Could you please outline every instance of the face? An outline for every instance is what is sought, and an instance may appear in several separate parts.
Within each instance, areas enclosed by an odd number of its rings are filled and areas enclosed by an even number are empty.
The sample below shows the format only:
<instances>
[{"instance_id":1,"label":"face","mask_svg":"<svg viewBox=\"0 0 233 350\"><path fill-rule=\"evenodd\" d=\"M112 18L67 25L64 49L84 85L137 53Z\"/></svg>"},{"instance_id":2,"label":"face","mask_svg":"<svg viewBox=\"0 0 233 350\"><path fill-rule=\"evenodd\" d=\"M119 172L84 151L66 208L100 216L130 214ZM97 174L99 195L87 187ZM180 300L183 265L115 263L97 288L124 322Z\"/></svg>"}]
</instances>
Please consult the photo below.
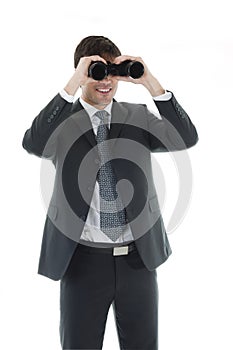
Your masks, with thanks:
<instances>
[{"instance_id":1,"label":"face","mask_svg":"<svg viewBox=\"0 0 233 350\"><path fill-rule=\"evenodd\" d=\"M82 95L81 95L84 101L90 104L99 109L104 109L112 100L117 90L118 84L118 82L114 76L108 75L106 78L100 81L95 81L86 83L86 84L81 86L82 90Z\"/></svg>"}]
</instances>

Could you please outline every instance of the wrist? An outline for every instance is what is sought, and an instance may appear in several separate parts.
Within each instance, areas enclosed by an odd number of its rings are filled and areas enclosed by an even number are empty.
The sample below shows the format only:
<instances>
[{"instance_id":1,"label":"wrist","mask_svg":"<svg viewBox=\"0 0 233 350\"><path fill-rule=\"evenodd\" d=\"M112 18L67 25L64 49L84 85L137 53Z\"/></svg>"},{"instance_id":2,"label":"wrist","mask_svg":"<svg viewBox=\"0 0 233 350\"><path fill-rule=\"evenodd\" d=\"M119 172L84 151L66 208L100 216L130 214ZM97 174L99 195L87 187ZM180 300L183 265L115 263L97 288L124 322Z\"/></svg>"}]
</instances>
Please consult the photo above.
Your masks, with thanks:
<instances>
[{"instance_id":1,"label":"wrist","mask_svg":"<svg viewBox=\"0 0 233 350\"><path fill-rule=\"evenodd\" d=\"M149 79L144 83L144 85L147 89L153 98L154 97L161 95L165 93L165 90L161 85L156 78L153 77Z\"/></svg>"},{"instance_id":2,"label":"wrist","mask_svg":"<svg viewBox=\"0 0 233 350\"><path fill-rule=\"evenodd\" d=\"M62 89L64 90L62 90L59 92L61 97L67 101L67 102L72 103L73 103L74 99L74 96L67 93L66 90Z\"/></svg>"},{"instance_id":3,"label":"wrist","mask_svg":"<svg viewBox=\"0 0 233 350\"><path fill-rule=\"evenodd\" d=\"M77 85L75 84L70 83L72 82L68 82L66 86L64 87L64 91L69 95L70 95L74 96L78 89Z\"/></svg>"},{"instance_id":4,"label":"wrist","mask_svg":"<svg viewBox=\"0 0 233 350\"><path fill-rule=\"evenodd\" d=\"M73 95L73 97L79 88L81 84L81 80L78 75L77 77L77 72L74 73L74 74L68 82L64 88L64 90L65 90L67 94L72 95Z\"/></svg>"}]
</instances>

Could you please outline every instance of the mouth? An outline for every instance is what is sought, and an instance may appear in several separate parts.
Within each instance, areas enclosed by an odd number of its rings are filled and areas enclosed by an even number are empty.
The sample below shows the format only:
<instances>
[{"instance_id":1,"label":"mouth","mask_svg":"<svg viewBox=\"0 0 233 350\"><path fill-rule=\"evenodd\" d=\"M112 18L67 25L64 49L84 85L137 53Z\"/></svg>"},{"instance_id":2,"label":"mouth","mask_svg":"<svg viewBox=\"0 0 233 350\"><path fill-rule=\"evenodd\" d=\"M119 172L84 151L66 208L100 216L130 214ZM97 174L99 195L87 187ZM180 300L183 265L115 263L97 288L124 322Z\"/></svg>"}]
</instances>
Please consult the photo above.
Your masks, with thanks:
<instances>
[{"instance_id":1,"label":"mouth","mask_svg":"<svg viewBox=\"0 0 233 350\"><path fill-rule=\"evenodd\" d=\"M109 92L113 89L111 87L109 88L104 88L106 89L101 88L97 88L96 91L103 95L107 95L109 93L111 93Z\"/></svg>"}]
</instances>

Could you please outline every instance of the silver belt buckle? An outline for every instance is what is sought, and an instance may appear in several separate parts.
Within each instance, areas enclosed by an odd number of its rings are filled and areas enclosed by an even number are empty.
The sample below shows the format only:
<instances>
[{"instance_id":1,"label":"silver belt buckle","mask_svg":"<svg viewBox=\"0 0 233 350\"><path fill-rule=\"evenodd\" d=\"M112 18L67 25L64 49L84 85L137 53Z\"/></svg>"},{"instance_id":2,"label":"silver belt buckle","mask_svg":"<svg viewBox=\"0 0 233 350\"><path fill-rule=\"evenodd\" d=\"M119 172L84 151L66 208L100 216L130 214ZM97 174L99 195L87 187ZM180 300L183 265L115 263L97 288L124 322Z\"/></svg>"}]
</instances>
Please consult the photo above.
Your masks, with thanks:
<instances>
[{"instance_id":1,"label":"silver belt buckle","mask_svg":"<svg viewBox=\"0 0 233 350\"><path fill-rule=\"evenodd\" d=\"M123 246L125 247L114 247L113 250L113 254L114 256L123 255L127 255L128 253L128 246Z\"/></svg>"}]
</instances>

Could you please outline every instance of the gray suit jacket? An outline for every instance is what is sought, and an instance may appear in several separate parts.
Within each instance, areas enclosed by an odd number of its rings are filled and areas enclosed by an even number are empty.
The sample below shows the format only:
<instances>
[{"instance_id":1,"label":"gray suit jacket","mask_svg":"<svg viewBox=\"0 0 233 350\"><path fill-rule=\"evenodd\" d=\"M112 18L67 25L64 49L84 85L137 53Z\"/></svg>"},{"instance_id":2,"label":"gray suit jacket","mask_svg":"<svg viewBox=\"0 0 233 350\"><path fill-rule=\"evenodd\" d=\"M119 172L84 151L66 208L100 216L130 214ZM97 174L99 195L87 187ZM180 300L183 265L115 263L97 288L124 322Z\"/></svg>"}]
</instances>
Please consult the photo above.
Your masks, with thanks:
<instances>
[{"instance_id":1,"label":"gray suit jacket","mask_svg":"<svg viewBox=\"0 0 233 350\"><path fill-rule=\"evenodd\" d=\"M56 172L53 192L48 209L45 222L39 262L38 273L57 281L64 275L81 236L90 205L99 166L99 161L95 137L89 117L78 100L74 103L68 103L58 93L33 121L31 126L24 134L22 145L28 152L40 157L50 159L54 164ZM119 189L122 200L126 208L127 219L133 233L138 251L147 269L152 271L166 260L172 252L169 243L160 210L152 173L151 152L159 152L178 151L194 146L199 139L195 127L187 114L172 94L172 98L168 101L155 101L161 116L161 120L150 112L145 105L128 103L119 103L114 100L112 114L109 142L113 156L112 163L118 181L125 179L131 182L132 186L128 186L124 181L119 181Z\"/></svg>"}]
</instances>

